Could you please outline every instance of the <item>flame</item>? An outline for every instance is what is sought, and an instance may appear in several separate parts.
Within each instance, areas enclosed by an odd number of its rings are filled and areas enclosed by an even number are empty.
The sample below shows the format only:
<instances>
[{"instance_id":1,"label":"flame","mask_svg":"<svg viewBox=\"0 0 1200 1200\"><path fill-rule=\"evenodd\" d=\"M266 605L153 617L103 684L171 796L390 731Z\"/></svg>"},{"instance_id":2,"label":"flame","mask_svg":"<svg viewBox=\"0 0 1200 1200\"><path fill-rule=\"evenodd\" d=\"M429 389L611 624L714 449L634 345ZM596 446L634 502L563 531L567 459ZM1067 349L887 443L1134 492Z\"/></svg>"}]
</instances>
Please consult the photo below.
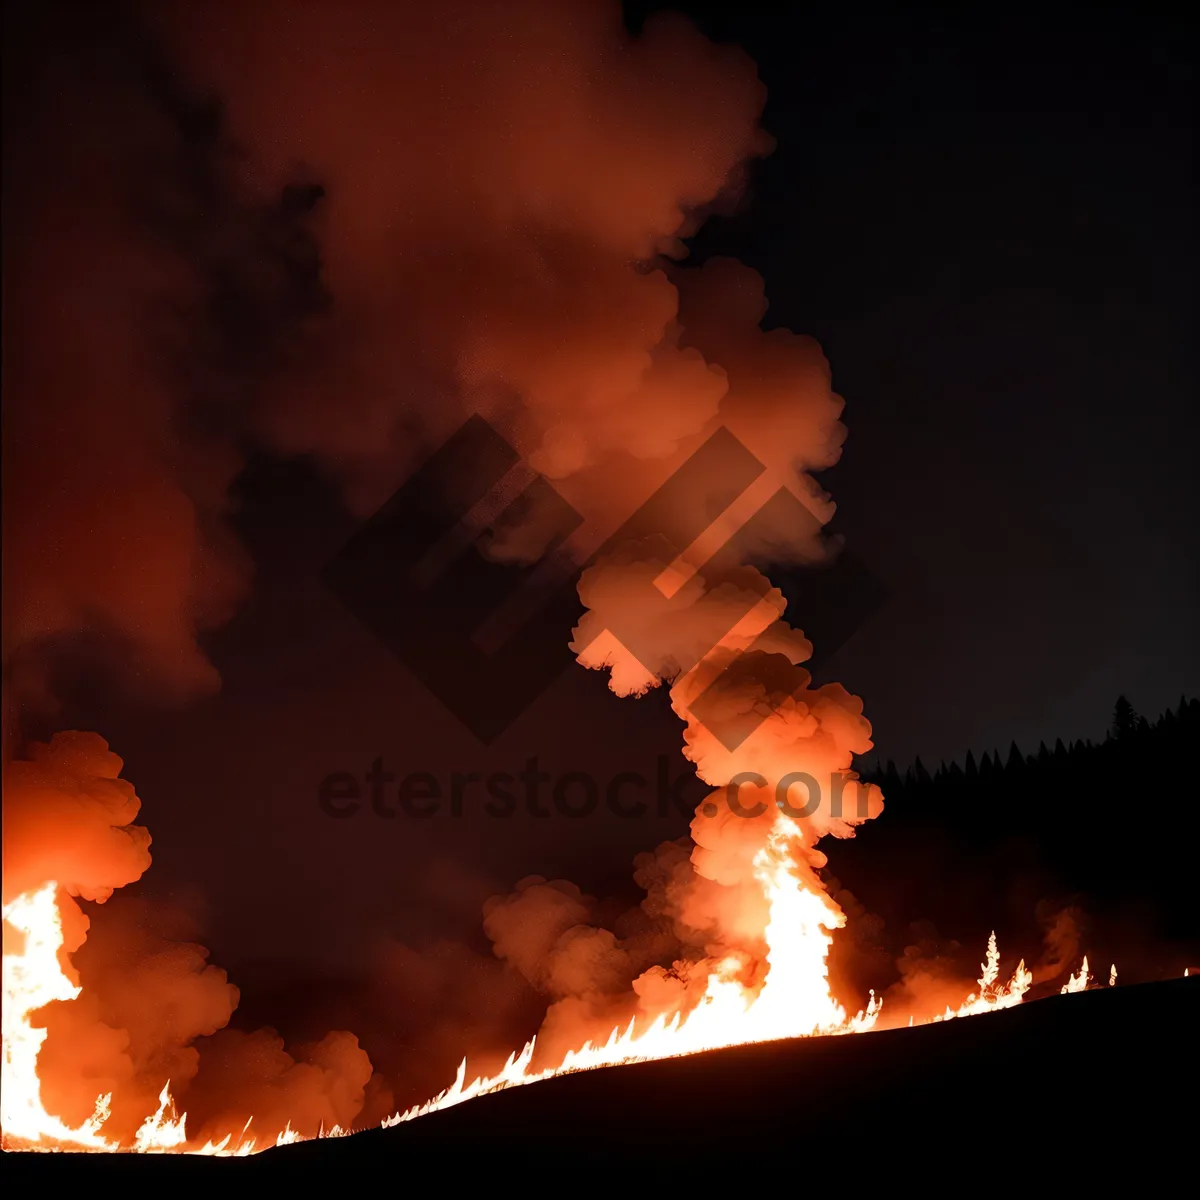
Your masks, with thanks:
<instances>
[{"instance_id":1,"label":"flame","mask_svg":"<svg viewBox=\"0 0 1200 1200\"><path fill-rule=\"evenodd\" d=\"M466 1060L461 1061L454 1084L431 1100L383 1121L384 1128L450 1107L477 1096L571 1072L692 1054L727 1046L823 1034L862 1032L875 1026L881 1005L872 991L868 1007L850 1018L829 992L827 958L833 932L845 919L823 894L806 888L794 869L792 852L803 841L800 828L780 813L769 838L754 860L755 873L769 900L770 915L766 932L768 974L757 994L738 979L743 963L733 956L720 960L709 977L703 997L691 1011L660 1015L639 1031L637 1019L613 1028L607 1039L567 1053L560 1064L540 1071L531 1070L537 1038L509 1058L499 1073L466 1082Z\"/></svg>"},{"instance_id":2,"label":"flame","mask_svg":"<svg viewBox=\"0 0 1200 1200\"><path fill-rule=\"evenodd\" d=\"M31 1025L31 1015L49 1002L74 1000L82 990L68 979L58 958L63 942L62 920L57 898L57 883L49 883L40 889L23 894L2 908L3 921L24 941L20 953L3 953L3 1073L0 1077L0 1125L5 1149L19 1148L109 1150L117 1148L99 1133L109 1114L110 1095L98 1096L92 1117L79 1128L72 1128L46 1112L42 1104L36 1062L47 1030Z\"/></svg>"},{"instance_id":3,"label":"flame","mask_svg":"<svg viewBox=\"0 0 1200 1200\"><path fill-rule=\"evenodd\" d=\"M1078 974L1070 977L1061 990L1061 994L1069 994L1084 991L1088 986L1090 978L1088 962L1085 956ZM1115 965L1110 976L1110 987L1115 976Z\"/></svg>"},{"instance_id":4,"label":"flame","mask_svg":"<svg viewBox=\"0 0 1200 1200\"><path fill-rule=\"evenodd\" d=\"M972 992L957 1010L952 1010L948 1005L944 1013L933 1019L939 1021L1005 1009L1020 1004L1033 981L1032 974L1026 967L1022 958L1008 984L999 985L999 953L995 931L989 937L986 960L981 966L978 992Z\"/></svg>"},{"instance_id":5,"label":"flame","mask_svg":"<svg viewBox=\"0 0 1200 1200\"><path fill-rule=\"evenodd\" d=\"M177 1115L168 1080L159 1095L159 1106L156 1112L147 1118L135 1136L135 1149L140 1152L160 1152L176 1149L186 1143L185 1118Z\"/></svg>"},{"instance_id":6,"label":"flame","mask_svg":"<svg viewBox=\"0 0 1200 1200\"><path fill-rule=\"evenodd\" d=\"M535 1070L536 1037L511 1055L500 1072L468 1081L465 1057L452 1084L435 1098L383 1120L384 1129L504 1088L534 1083L557 1075L615 1065L688 1055L722 1047L797 1037L865 1032L875 1026L882 1006L872 991L868 1006L851 1018L830 992L827 960L834 932L845 919L826 894L807 886L794 864L804 844L801 829L780 812L766 843L754 859L754 870L768 900L766 978L757 988L744 982L745 963L733 954L715 962L701 999L693 1007L614 1027L606 1038L567 1052L557 1064ZM268 1145L282 1146L304 1139L289 1125L263 1147L251 1133L253 1117L241 1129L198 1145L187 1137L186 1114L177 1111L168 1080L161 1089L157 1110L146 1117L130 1146L121 1146L103 1135L111 1097L98 1096L93 1117L75 1130L44 1110L36 1064L46 1033L30 1020L46 1002L76 999L81 989L69 981L59 961L64 936L55 883L18 897L2 911L4 919L24 939L20 951L4 954L4 1016L3 1133L5 1149L96 1151L132 1150L142 1153L184 1152L210 1156L247 1156ZM977 988L959 1008L931 1018L936 1021L1000 1010L1021 1003L1033 980L1022 959L1008 983L1000 984L1000 956L993 931ZM1087 959L1061 992L1083 991L1090 981ZM336 1127L318 1132L319 1137L345 1136L351 1131Z\"/></svg>"},{"instance_id":7,"label":"flame","mask_svg":"<svg viewBox=\"0 0 1200 1200\"><path fill-rule=\"evenodd\" d=\"M0 1125L4 1150L79 1151L116 1151L128 1148L140 1153L186 1152L225 1156L246 1156L259 1149L257 1139L248 1136L252 1118L236 1137L231 1133L219 1142L191 1149L186 1132L186 1114L178 1114L167 1080L160 1093L158 1109L138 1128L132 1147L123 1147L101 1132L110 1115L111 1095L97 1096L92 1117L75 1129L44 1110L36 1062L47 1032L31 1023L35 1012L50 1002L74 1000L82 990L68 979L59 960L64 940L57 882L18 896L2 909L3 920L15 936L9 951L10 934L7 928L3 961L3 1072L0 1076ZM285 1145L301 1139L289 1124L270 1145ZM344 1131L336 1127L321 1136L340 1136Z\"/></svg>"}]
</instances>

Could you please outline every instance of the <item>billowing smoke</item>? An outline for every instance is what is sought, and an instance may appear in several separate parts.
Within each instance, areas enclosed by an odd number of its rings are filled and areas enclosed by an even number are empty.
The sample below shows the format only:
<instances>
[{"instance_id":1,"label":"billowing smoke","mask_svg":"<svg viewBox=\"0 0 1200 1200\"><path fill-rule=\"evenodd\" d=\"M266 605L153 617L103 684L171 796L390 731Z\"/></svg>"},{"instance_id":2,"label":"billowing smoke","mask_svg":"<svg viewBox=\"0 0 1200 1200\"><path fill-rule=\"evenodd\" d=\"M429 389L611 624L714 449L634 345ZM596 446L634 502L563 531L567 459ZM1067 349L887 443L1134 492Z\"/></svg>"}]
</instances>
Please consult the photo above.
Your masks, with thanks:
<instances>
[{"instance_id":1,"label":"billowing smoke","mask_svg":"<svg viewBox=\"0 0 1200 1200\"><path fill-rule=\"evenodd\" d=\"M4 763L3 846L3 897L6 904L18 895L54 880L72 896L101 902L110 898L115 890L137 880L150 865L150 832L134 823L141 805L132 785L120 777L123 763L96 734L60 733L48 744L32 744L25 759Z\"/></svg>"},{"instance_id":2,"label":"billowing smoke","mask_svg":"<svg viewBox=\"0 0 1200 1200\"><path fill-rule=\"evenodd\" d=\"M526 0L502 6L471 0L430 9L367 0L353 12L304 1L250 6L236 21L214 25L202 5L168 6L158 14L179 54L224 99L232 126L256 149L257 183L278 189L304 169L315 170L326 189L321 273L334 305L301 372L279 379L257 415L257 431L281 451L318 456L370 503L373 483L390 491L401 464L477 410L496 421L543 474L580 481L569 499L598 502L611 488L587 489L584 476L610 460L662 458L716 415L728 384L724 373L683 342L677 290L662 268L661 253L674 251L702 208L729 193L746 158L770 147L755 123L764 99L752 65L739 51L711 46L680 20L657 21L636 40L624 33L617 3Z\"/></svg>"},{"instance_id":3,"label":"billowing smoke","mask_svg":"<svg viewBox=\"0 0 1200 1200\"><path fill-rule=\"evenodd\" d=\"M45 1109L76 1129L91 1116L98 1095L112 1096L106 1136L129 1145L169 1080L174 1097L188 1108L194 1136L211 1132L215 1140L242 1128L252 1114L257 1135L273 1138L288 1125L302 1133L351 1124L361 1109L373 1068L351 1033L331 1033L317 1044L288 1051L272 1029L245 1033L226 1029L240 996L224 971L211 964L185 914L113 892L137 880L150 865L148 830L133 823L141 806L132 786L120 777L122 762L97 734L59 733L47 744L32 743L25 758L9 760L4 769L3 882L5 904L24 893L58 883L67 976L81 991L77 998L49 1003L37 1017L48 1036L37 1060ZM103 903L90 918L77 901Z\"/></svg>"},{"instance_id":4,"label":"billowing smoke","mask_svg":"<svg viewBox=\"0 0 1200 1200\"><path fill-rule=\"evenodd\" d=\"M794 870L821 896L819 837L847 836L882 807L877 789L857 789L851 760L872 744L860 703L837 686L810 687L807 640L782 621L783 599L750 562L820 556L831 505L810 474L837 461L844 433L824 356L808 338L760 328L767 306L759 276L734 261L687 267L683 242L709 211L737 200L747 163L772 147L759 125L764 90L742 52L710 44L680 18L659 18L631 37L615 0L458 0L432 7L382 1L269 0L221 10L185 1L98 13L89 5L12 5L5 115L5 736L15 709L46 697L63 654L106 653L123 679L179 697L218 684L197 637L228 615L250 573L226 526L229 488L249 447L309 458L342 484L351 507L370 512L411 464L472 413L483 412L586 519L581 555L615 528L719 427L728 430L764 468L744 500L708 513L705 552L669 535L621 547L584 574L575 648L583 665L609 669L621 695L668 683L696 771L722 796L713 817L698 811L689 842L667 844L637 863L647 901L610 930L573 886L528 879L484 913L498 955L553 1004L547 1026L569 1040L586 1023L677 1006L702 983L714 956L760 957L767 914L750 868L772 825L779 781L805 771L817 794L800 798ZM371 1063L348 1033L288 1053L274 1035L226 1029L238 993L191 938L117 911L88 938L68 903L69 944L89 998L47 1013L46 1073L85 1063L90 1092L114 1090L114 1118L125 1135L168 1074L203 1130L255 1113L259 1130L350 1123L372 1100ZM6 889L56 879L70 895L101 902L147 869L149 836L133 824L138 800L100 739L66 734L25 754L5 742L12 783L5 816ZM498 539L496 554L534 556L544 542L536 512ZM720 790L749 771L739 797L759 818L732 816ZM704 563L767 500L763 516L716 565ZM46 1102L73 1118L83 1099L48 1084ZM777 502L782 487L801 501L801 513Z\"/></svg>"},{"instance_id":5,"label":"billowing smoke","mask_svg":"<svg viewBox=\"0 0 1200 1200\"><path fill-rule=\"evenodd\" d=\"M304 0L245 6L216 23L203 3L156 4L100 20L88 5L28 6L12 21L13 103L6 107L6 269L8 281L5 440L6 661L11 681L35 648L95 631L118 643L140 679L187 690L216 684L195 635L224 617L246 583L247 567L221 521L247 444L312 458L345 484L350 502L367 511L390 492L407 467L475 411L488 416L603 536L718 424L728 427L766 465L772 488L786 481L818 518L769 542L782 552L820 552L813 539L830 506L805 472L835 462L844 432L823 355L808 338L759 328L767 306L759 276L732 260L684 268L682 241L710 209L736 200L747 161L772 147L757 122L765 97L751 62L736 48L712 46L680 18L653 19L636 39L625 32L618 3L460 0L432 11L382 0L346 7ZM537 552L536 519L504 546L508 553Z\"/></svg>"}]
</instances>

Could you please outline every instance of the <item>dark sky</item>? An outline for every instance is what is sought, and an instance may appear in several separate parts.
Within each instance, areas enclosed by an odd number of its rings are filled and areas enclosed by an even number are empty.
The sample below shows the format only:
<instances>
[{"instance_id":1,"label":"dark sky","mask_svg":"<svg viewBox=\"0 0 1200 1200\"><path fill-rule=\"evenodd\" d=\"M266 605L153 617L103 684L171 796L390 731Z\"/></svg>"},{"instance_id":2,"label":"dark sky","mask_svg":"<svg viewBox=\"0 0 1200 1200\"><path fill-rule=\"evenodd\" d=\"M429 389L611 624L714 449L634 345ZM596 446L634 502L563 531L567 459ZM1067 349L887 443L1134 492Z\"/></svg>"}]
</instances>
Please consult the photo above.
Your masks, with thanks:
<instances>
[{"instance_id":1,"label":"dark sky","mask_svg":"<svg viewBox=\"0 0 1200 1200\"><path fill-rule=\"evenodd\" d=\"M1193 328L1195 264L1190 39L1168 25L1089 16L1086 28L997 15L994 25L944 23L899 16L853 20L839 26L770 9L720 16L698 13L703 28L747 47L769 88L766 122L780 145L758 170L752 208L736 222L716 222L699 241L705 250L736 254L763 272L772 304L769 320L814 334L829 357L851 431L843 461L826 476L848 544L884 578L893 598L825 670L867 698L880 749L902 762L919 753L933 761L998 744L1099 735L1118 691L1154 715L1198 680Z\"/></svg>"},{"instance_id":2,"label":"dark sky","mask_svg":"<svg viewBox=\"0 0 1200 1200\"><path fill-rule=\"evenodd\" d=\"M818 18L788 7L734 5L691 13L709 36L746 47L769 91L764 121L778 148L756 168L743 212L711 220L694 243L694 255L735 254L765 276L771 323L815 335L828 355L850 433L843 461L821 479L840 505L835 528L887 591L887 600L819 671L864 698L882 756L931 762L998 745L1101 735L1117 692L1151 715L1200 688L1194 508L1192 53L1185 31L1160 21L1130 25L1091 12L1085 31L1055 32L1030 19L969 27L838 12ZM268 943L278 958L353 960L375 933L472 935L482 898L528 873L565 874L590 885L628 877L632 855L684 830L684 818L493 821L481 816L331 820L316 803L321 780L334 771L365 772L378 755L392 771L517 770L534 754L551 771L654 771L660 754L679 772L678 729L658 697L621 703L596 674L570 670L492 746L484 748L340 607L318 575L356 526L306 467L256 459L240 483L240 527L258 571L251 597L208 644L224 683L218 696L169 710L83 693L70 702L70 723L100 730L125 759L155 838L155 868L143 886L181 892L194 885L209 897L214 957L249 983Z\"/></svg>"}]
</instances>

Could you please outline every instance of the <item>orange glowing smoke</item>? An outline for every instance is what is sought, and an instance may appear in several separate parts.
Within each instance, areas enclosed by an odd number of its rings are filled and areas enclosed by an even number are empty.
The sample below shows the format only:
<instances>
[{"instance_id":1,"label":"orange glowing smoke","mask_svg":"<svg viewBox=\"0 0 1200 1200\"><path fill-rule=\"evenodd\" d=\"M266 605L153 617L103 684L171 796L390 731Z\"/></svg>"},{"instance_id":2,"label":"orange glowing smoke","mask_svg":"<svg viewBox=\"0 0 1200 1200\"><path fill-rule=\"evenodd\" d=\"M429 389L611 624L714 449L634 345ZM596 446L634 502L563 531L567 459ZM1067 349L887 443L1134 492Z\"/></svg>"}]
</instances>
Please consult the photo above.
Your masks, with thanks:
<instances>
[{"instance_id":1,"label":"orange glowing smoke","mask_svg":"<svg viewBox=\"0 0 1200 1200\"><path fill-rule=\"evenodd\" d=\"M149 833L134 823L141 805L131 784L121 778L122 763L95 734L59 733L47 744L31 744L26 758L7 761L4 768L3 1043L0 1126L6 1148L163 1151L188 1149L237 1154L293 1137L295 1128L310 1134L348 1124L360 1111L372 1067L352 1034L336 1032L291 1056L271 1030L248 1034L224 1029L240 997L222 970L209 964L205 948L155 933L148 908L131 907L138 920L108 915L93 928L75 898L107 903L115 890L138 878L150 864ZM172 1098L172 1083L200 1101L192 1133Z\"/></svg>"}]
</instances>

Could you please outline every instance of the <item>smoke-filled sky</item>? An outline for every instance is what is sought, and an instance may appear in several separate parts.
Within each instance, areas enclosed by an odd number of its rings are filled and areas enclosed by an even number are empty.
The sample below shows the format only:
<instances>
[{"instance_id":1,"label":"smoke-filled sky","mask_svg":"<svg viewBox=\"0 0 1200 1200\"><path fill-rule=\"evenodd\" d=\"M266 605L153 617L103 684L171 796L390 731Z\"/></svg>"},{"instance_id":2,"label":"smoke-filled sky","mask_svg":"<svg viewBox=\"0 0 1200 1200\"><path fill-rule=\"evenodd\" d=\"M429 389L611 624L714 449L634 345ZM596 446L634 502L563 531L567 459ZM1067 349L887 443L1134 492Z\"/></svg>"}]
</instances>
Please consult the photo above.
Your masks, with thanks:
<instances>
[{"instance_id":1,"label":"smoke-filled sky","mask_svg":"<svg viewBox=\"0 0 1200 1200\"><path fill-rule=\"evenodd\" d=\"M972 29L742 5L696 9L692 22L608 3L260 4L243 6L13 4L5 36L5 736L16 703L29 730L94 729L121 755L155 842L149 887L201 910L216 957L243 984L270 979L276 958L349 970L369 958L409 979L481 935L481 906L526 875L626 881L633 856L685 831L688 804L633 819L457 816L332 818L317 804L322 781L334 773L520 772L534 756L546 772L685 774L677 722L659 695L621 703L597 673L569 669L486 748L329 594L320 572L358 526L469 413L482 412L591 524L619 523L720 418L824 520L833 495L831 526L885 594L816 673L864 697L878 752L902 761L1100 733L1118 691L1152 714L1200 686L1195 626L1191 60L1179 31L1095 18L1090 30L1058 34L1006 22ZM507 1011L502 982L486 969L429 971L441 1038L461 1044L455 1012ZM794 603L787 618L816 639L802 607L818 539L791 529L789 563L770 574ZM498 534L497 558L536 555L542 513ZM489 912L496 941L533 883Z\"/></svg>"}]
</instances>

